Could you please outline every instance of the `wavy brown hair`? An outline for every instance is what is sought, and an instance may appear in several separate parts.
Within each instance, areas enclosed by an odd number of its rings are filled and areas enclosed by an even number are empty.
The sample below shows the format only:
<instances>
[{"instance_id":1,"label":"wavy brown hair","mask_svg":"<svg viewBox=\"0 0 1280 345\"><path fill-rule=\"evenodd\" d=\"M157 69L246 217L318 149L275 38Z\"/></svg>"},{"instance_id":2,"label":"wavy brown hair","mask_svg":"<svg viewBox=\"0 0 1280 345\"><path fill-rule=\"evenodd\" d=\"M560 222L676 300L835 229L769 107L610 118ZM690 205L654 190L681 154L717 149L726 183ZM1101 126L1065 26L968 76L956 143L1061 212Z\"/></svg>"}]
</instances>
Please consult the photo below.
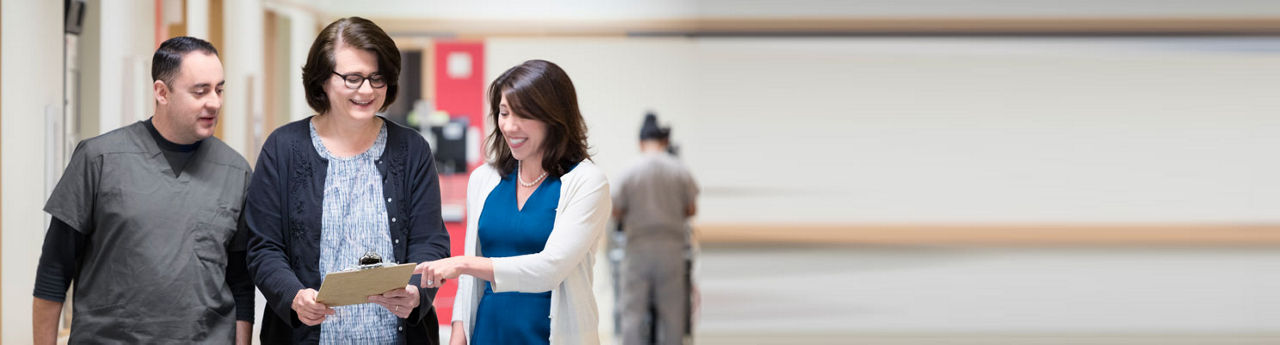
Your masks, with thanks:
<instances>
[{"instance_id":1,"label":"wavy brown hair","mask_svg":"<svg viewBox=\"0 0 1280 345\"><path fill-rule=\"evenodd\" d=\"M312 45L302 72L305 97L309 106L319 114L326 114L330 109L330 101L324 89L325 82L334 76L335 60L334 55L339 43L372 53L376 58L378 65L378 72L386 81L387 89L384 103L379 111L385 111L397 98L399 75L401 68L401 55L393 40L379 27L371 21L360 17L347 17L335 21L324 28L318 35Z\"/></svg>"},{"instance_id":2,"label":"wavy brown hair","mask_svg":"<svg viewBox=\"0 0 1280 345\"><path fill-rule=\"evenodd\" d=\"M504 72L491 83L488 89L489 110L492 121L497 127L500 101L504 95L513 115L542 122L546 125L546 137L539 149L543 152L542 168L551 176L563 176L579 162L590 158L586 125L579 108L575 89L568 75L556 64L542 60L529 60ZM500 128L496 128L485 140L489 162L505 176L517 170L517 163Z\"/></svg>"}]
</instances>

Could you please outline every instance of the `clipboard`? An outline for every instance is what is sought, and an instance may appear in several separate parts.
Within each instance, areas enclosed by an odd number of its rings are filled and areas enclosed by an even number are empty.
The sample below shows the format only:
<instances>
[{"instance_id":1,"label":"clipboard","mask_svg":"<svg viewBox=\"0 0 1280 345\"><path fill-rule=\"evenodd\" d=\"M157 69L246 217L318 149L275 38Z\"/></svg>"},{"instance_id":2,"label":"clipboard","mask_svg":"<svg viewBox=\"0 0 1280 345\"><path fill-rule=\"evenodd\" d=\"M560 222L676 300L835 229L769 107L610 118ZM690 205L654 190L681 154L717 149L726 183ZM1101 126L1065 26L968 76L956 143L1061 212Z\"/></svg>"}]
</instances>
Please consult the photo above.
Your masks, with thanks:
<instances>
[{"instance_id":1,"label":"clipboard","mask_svg":"<svg viewBox=\"0 0 1280 345\"><path fill-rule=\"evenodd\" d=\"M317 302L322 303L329 307L368 303L368 296L381 294L390 290L405 287L409 282L416 264L412 263L400 264L330 273L326 275L316 298Z\"/></svg>"}]
</instances>

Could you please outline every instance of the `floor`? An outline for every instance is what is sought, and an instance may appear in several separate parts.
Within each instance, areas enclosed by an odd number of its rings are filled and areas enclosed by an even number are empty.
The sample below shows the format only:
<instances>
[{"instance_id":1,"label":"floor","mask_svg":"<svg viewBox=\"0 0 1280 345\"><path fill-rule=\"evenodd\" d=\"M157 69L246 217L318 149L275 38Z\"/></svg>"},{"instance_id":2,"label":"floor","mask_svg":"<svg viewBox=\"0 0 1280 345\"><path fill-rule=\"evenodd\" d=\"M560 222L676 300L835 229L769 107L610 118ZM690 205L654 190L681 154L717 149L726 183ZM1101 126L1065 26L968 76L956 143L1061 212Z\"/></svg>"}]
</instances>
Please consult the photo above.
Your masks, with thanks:
<instances>
[{"instance_id":1,"label":"floor","mask_svg":"<svg viewBox=\"0 0 1280 345\"><path fill-rule=\"evenodd\" d=\"M1280 247L959 247L929 246L711 245L703 247L696 270L703 299L694 341L698 344L874 344L895 345L960 344L1204 345L1280 344ZM602 315L613 307L606 287L596 286ZM615 344L615 339L605 335L603 344ZM601 331L610 334L612 326L602 324ZM608 275L601 264L596 276Z\"/></svg>"},{"instance_id":2,"label":"floor","mask_svg":"<svg viewBox=\"0 0 1280 345\"><path fill-rule=\"evenodd\" d=\"M698 344L792 344L797 343L948 344L1280 344L1280 251L1275 248L974 248L911 246L711 246L703 249L698 274L703 302L697 333Z\"/></svg>"}]
</instances>

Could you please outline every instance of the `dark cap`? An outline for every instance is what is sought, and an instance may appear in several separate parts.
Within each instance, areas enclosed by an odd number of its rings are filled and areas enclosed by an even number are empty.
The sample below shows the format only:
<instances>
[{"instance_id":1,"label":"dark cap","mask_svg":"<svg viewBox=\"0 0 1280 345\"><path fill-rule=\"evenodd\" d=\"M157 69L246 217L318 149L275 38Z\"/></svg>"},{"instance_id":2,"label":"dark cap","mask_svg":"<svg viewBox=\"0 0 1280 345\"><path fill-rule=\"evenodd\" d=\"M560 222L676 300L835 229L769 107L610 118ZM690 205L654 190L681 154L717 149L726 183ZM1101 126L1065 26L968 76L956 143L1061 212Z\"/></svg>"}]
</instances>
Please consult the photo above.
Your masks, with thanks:
<instances>
[{"instance_id":1,"label":"dark cap","mask_svg":"<svg viewBox=\"0 0 1280 345\"><path fill-rule=\"evenodd\" d=\"M656 115L651 112L646 114L640 133L640 140L665 140L669 138L671 129L668 127L659 127L657 122Z\"/></svg>"}]
</instances>

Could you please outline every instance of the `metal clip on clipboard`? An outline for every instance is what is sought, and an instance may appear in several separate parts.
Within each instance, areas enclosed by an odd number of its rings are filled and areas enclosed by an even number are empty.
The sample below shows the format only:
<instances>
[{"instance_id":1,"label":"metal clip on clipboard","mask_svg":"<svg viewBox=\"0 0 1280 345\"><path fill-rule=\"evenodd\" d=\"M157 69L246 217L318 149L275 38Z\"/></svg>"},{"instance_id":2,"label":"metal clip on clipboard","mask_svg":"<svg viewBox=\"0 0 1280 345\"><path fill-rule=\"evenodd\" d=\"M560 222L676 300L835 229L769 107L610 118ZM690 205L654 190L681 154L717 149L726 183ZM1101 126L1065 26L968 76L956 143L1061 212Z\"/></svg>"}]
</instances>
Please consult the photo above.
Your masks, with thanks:
<instances>
[{"instance_id":1,"label":"metal clip on clipboard","mask_svg":"<svg viewBox=\"0 0 1280 345\"><path fill-rule=\"evenodd\" d=\"M380 255L374 252L368 252L359 259L356 267L348 270L360 270L387 266L383 261Z\"/></svg>"},{"instance_id":2,"label":"metal clip on clipboard","mask_svg":"<svg viewBox=\"0 0 1280 345\"><path fill-rule=\"evenodd\" d=\"M356 266L344 271L330 273L326 275L317 296L317 301L332 307L353 304L367 303L367 296L380 294L395 288L402 288L408 283L416 265L411 263L401 264L385 263L378 254L370 252L361 257Z\"/></svg>"}]
</instances>

